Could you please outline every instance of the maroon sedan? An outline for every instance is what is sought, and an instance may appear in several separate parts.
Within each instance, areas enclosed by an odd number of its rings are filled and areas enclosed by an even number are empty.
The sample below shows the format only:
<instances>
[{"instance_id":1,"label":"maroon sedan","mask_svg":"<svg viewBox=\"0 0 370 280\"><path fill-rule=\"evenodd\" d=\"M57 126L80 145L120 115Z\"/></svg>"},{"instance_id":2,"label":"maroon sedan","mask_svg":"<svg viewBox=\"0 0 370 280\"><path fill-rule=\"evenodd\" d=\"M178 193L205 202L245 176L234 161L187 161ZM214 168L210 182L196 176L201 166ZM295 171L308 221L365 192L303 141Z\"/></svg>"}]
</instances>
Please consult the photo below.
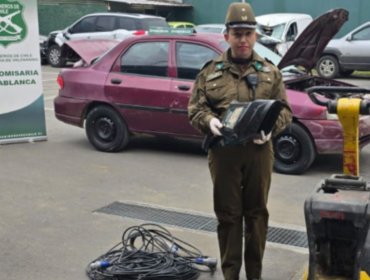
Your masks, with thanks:
<instances>
[{"instance_id":1,"label":"maroon sedan","mask_svg":"<svg viewBox=\"0 0 370 280\"><path fill-rule=\"evenodd\" d=\"M194 80L204 63L226 50L228 46L220 34L191 34L189 35L148 35L130 38L117 44L107 52L87 66L65 69L61 70L58 80L60 88L58 97L54 101L56 117L63 122L85 128L90 143L98 150L108 152L116 152L125 148L132 134L141 133L157 135L167 135L183 138L199 138L203 137L188 122L187 107ZM313 162L317 154L330 153L341 153L343 145L342 128L336 116L328 114L326 108L315 105L304 91L308 87L320 85L340 86L344 84L337 81L311 76L292 66L286 67L290 61L312 69L320 52L345 20L334 29L335 24L327 24L328 20L333 18L333 14L329 13L317 19L328 29L332 28L330 36L323 36L326 43L316 43L322 49L302 48L306 40L296 41L299 47L293 46L283 59L259 43L256 43L255 50L262 56L286 68L282 71L294 117L292 125L274 139L275 159L274 167L277 172L296 174L304 172ZM370 142L370 117L360 117L360 143L362 147ZM71 42L70 48L74 48L74 44L79 44L80 54L88 63L91 56L86 50L93 49L93 43L88 41L89 49L80 47L85 43ZM295 60L298 56L300 63Z\"/></svg>"}]
</instances>

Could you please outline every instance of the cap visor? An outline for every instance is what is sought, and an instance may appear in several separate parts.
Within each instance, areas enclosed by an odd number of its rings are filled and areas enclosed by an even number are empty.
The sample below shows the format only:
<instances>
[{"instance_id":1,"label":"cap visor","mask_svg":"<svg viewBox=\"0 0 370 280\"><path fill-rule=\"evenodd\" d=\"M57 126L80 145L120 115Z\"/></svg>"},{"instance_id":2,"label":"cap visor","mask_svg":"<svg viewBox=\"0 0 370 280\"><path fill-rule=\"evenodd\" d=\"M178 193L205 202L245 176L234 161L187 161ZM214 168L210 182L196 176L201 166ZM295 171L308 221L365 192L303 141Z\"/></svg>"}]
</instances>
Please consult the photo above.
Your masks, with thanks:
<instances>
[{"instance_id":1,"label":"cap visor","mask_svg":"<svg viewBox=\"0 0 370 280\"><path fill-rule=\"evenodd\" d=\"M256 29L256 25L251 24L239 23L241 24L237 23L239 24L229 24L229 27L232 28L245 28L252 29Z\"/></svg>"}]
</instances>

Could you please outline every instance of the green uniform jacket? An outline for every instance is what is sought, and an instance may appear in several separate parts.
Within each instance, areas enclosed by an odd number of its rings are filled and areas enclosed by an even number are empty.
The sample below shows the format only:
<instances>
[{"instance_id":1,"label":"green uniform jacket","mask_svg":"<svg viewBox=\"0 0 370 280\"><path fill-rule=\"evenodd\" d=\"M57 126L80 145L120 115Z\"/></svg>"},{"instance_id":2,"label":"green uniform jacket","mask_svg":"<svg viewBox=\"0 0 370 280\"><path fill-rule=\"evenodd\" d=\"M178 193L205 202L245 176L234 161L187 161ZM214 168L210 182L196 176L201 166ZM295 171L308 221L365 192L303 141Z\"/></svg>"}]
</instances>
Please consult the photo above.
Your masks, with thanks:
<instances>
[{"instance_id":1,"label":"green uniform jacket","mask_svg":"<svg viewBox=\"0 0 370 280\"><path fill-rule=\"evenodd\" d=\"M288 103L282 76L278 68L258 55L257 53L253 51L251 62L245 72L242 74L238 65L230 61L229 57L230 49L219 57L207 63L198 75L194 86L192 95L189 101L188 110L189 118L192 126L205 134L210 134L209 121L214 117L221 119L232 101L236 100L240 102L245 102L253 100L253 91L248 86L246 82L246 76L252 73L256 73L258 77L258 83L256 89L256 99L272 99L281 100L289 107L282 110L276 123L273 130L273 136L275 136L283 130L291 121L292 117L290 108Z\"/></svg>"}]
</instances>

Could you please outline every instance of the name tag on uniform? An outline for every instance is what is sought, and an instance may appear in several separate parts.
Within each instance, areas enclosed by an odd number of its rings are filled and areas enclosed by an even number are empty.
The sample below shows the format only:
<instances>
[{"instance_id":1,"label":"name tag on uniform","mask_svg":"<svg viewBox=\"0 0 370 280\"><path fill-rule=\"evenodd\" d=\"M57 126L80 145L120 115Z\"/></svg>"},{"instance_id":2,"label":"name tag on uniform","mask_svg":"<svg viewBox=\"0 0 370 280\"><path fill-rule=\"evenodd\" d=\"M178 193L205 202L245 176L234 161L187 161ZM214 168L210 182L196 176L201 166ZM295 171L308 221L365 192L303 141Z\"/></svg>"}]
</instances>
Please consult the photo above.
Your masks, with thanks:
<instances>
[{"instance_id":1,"label":"name tag on uniform","mask_svg":"<svg viewBox=\"0 0 370 280\"><path fill-rule=\"evenodd\" d=\"M222 76L223 73L221 72L215 72L215 73L208 75L206 79L207 82L214 79L219 77Z\"/></svg>"}]
</instances>

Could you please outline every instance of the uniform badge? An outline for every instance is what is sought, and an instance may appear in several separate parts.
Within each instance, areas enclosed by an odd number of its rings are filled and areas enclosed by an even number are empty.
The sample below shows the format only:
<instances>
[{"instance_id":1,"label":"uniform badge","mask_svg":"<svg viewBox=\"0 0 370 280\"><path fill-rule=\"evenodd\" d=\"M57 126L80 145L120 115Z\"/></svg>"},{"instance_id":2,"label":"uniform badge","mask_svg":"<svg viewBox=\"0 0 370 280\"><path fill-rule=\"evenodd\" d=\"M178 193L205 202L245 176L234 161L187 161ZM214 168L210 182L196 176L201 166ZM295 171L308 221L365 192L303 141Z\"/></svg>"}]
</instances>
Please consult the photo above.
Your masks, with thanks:
<instances>
[{"instance_id":1,"label":"uniform badge","mask_svg":"<svg viewBox=\"0 0 370 280\"><path fill-rule=\"evenodd\" d=\"M262 71L267 73L270 72L271 72L271 68L267 66L263 66L262 69Z\"/></svg>"},{"instance_id":2,"label":"uniform badge","mask_svg":"<svg viewBox=\"0 0 370 280\"><path fill-rule=\"evenodd\" d=\"M263 68L263 64L261 62L257 61L256 61L254 65L256 70L259 71L261 71Z\"/></svg>"},{"instance_id":3,"label":"uniform badge","mask_svg":"<svg viewBox=\"0 0 370 280\"><path fill-rule=\"evenodd\" d=\"M216 69L219 70L221 70L223 68L224 64L221 62L222 63L217 63L216 65Z\"/></svg>"}]
</instances>

